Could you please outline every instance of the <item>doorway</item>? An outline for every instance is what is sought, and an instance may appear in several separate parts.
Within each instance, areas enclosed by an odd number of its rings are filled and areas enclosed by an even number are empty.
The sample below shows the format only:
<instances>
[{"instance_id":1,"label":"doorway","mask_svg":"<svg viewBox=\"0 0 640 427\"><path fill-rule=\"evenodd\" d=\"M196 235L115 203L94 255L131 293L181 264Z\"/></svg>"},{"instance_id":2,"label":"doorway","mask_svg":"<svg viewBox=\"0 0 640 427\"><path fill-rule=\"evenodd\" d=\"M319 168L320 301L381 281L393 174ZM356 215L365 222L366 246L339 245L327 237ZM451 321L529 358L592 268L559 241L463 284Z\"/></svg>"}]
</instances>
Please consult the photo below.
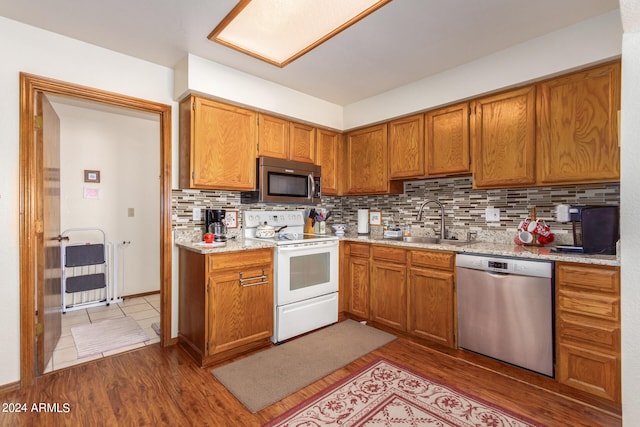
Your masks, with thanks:
<instances>
[{"instance_id":1,"label":"doorway","mask_svg":"<svg viewBox=\"0 0 640 427\"><path fill-rule=\"evenodd\" d=\"M56 95L149 113L157 114L160 131L160 189L160 227L158 231L160 238L159 268L160 282L160 346L166 346L174 343L171 337L171 106L143 100L27 74L21 73L20 156L20 244L21 352L21 385L25 386L33 383L36 372L36 340L34 332L43 325L37 325L34 310L36 298L37 268L37 256L43 233L41 213L38 208L42 195L38 190L37 180L42 168L38 158L34 133L37 94Z\"/></svg>"}]
</instances>

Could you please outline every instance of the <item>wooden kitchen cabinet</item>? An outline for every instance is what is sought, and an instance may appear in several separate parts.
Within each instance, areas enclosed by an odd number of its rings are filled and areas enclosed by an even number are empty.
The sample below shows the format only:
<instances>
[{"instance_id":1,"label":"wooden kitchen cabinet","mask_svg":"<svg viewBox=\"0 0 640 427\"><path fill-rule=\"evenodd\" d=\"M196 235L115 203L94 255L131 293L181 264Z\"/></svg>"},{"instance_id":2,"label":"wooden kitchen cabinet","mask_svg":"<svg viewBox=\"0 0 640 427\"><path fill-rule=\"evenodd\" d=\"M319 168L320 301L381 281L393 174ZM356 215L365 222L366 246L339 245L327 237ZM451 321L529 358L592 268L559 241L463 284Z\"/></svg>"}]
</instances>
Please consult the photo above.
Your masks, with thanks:
<instances>
[{"instance_id":1,"label":"wooden kitchen cabinet","mask_svg":"<svg viewBox=\"0 0 640 427\"><path fill-rule=\"evenodd\" d=\"M535 86L526 87L478 99L472 103L471 135L473 188L494 188L527 186L536 184L535 167L536 154L535 137L536 122L535 117Z\"/></svg>"},{"instance_id":2,"label":"wooden kitchen cabinet","mask_svg":"<svg viewBox=\"0 0 640 427\"><path fill-rule=\"evenodd\" d=\"M197 96L189 96L180 103L179 111L180 117L179 131L180 151L180 188L234 190L251 190L255 188L255 162L257 137L256 112L221 103Z\"/></svg>"},{"instance_id":3,"label":"wooden kitchen cabinet","mask_svg":"<svg viewBox=\"0 0 640 427\"><path fill-rule=\"evenodd\" d=\"M291 160L310 163L314 163L316 159L316 128L311 126L295 122L290 122L290 140L289 157Z\"/></svg>"},{"instance_id":4,"label":"wooden kitchen cabinet","mask_svg":"<svg viewBox=\"0 0 640 427\"><path fill-rule=\"evenodd\" d=\"M401 192L402 183L390 186L388 171L388 127L385 123L349 132L346 137L345 169L346 185L345 193L349 195L364 194L385 194Z\"/></svg>"},{"instance_id":5,"label":"wooden kitchen cabinet","mask_svg":"<svg viewBox=\"0 0 640 427\"><path fill-rule=\"evenodd\" d=\"M437 175L454 175L467 174L471 173L470 166L469 121L470 111L469 102L459 104L427 112L425 116L426 134L426 174L430 176Z\"/></svg>"},{"instance_id":6,"label":"wooden kitchen cabinet","mask_svg":"<svg viewBox=\"0 0 640 427\"><path fill-rule=\"evenodd\" d=\"M418 251L413 250L409 252L408 303L408 332L416 337L421 338L452 348L456 346L455 336L454 267L455 254L450 252Z\"/></svg>"},{"instance_id":7,"label":"wooden kitchen cabinet","mask_svg":"<svg viewBox=\"0 0 640 427\"><path fill-rule=\"evenodd\" d=\"M556 268L556 379L563 385L618 403L621 395L620 302L620 268L593 265L557 262Z\"/></svg>"},{"instance_id":8,"label":"wooden kitchen cabinet","mask_svg":"<svg viewBox=\"0 0 640 427\"><path fill-rule=\"evenodd\" d=\"M347 299L347 311L351 314L363 319L369 319L370 307L369 301L370 295L370 271L369 254L370 248L369 244L349 242L345 244L345 253L344 257L346 264L346 269L345 288L348 294Z\"/></svg>"},{"instance_id":9,"label":"wooden kitchen cabinet","mask_svg":"<svg viewBox=\"0 0 640 427\"><path fill-rule=\"evenodd\" d=\"M537 175L539 184L550 185L616 181L620 181L620 150L618 142L618 114L620 107L621 68L620 61L563 76L540 83L538 89Z\"/></svg>"},{"instance_id":10,"label":"wooden kitchen cabinet","mask_svg":"<svg viewBox=\"0 0 640 427\"><path fill-rule=\"evenodd\" d=\"M269 345L273 330L274 297L273 278L273 249L248 250L240 252L218 253L205 255L180 248L179 330L180 344L202 367L260 347Z\"/></svg>"},{"instance_id":11,"label":"wooden kitchen cabinet","mask_svg":"<svg viewBox=\"0 0 640 427\"><path fill-rule=\"evenodd\" d=\"M321 190L323 195L338 195L339 191L339 177L340 169L339 165L340 157L340 140L343 138L341 133L319 128L317 131L316 163L321 166Z\"/></svg>"},{"instance_id":12,"label":"wooden kitchen cabinet","mask_svg":"<svg viewBox=\"0 0 640 427\"><path fill-rule=\"evenodd\" d=\"M316 145L316 129L314 127L261 113L259 114L258 141L258 155L310 163L315 163Z\"/></svg>"},{"instance_id":13,"label":"wooden kitchen cabinet","mask_svg":"<svg viewBox=\"0 0 640 427\"><path fill-rule=\"evenodd\" d=\"M424 133L424 115L421 114L391 121L388 125L388 145L389 167L389 179L395 179L417 178L425 176L425 156Z\"/></svg>"},{"instance_id":14,"label":"wooden kitchen cabinet","mask_svg":"<svg viewBox=\"0 0 640 427\"><path fill-rule=\"evenodd\" d=\"M402 331L406 330L407 309L406 286L407 282L406 257L406 249L375 245L371 249L371 279L370 283L371 305L370 320Z\"/></svg>"},{"instance_id":15,"label":"wooden kitchen cabinet","mask_svg":"<svg viewBox=\"0 0 640 427\"><path fill-rule=\"evenodd\" d=\"M290 121L261 113L259 115L258 138L258 155L276 158L288 159L289 155L290 133Z\"/></svg>"}]
</instances>

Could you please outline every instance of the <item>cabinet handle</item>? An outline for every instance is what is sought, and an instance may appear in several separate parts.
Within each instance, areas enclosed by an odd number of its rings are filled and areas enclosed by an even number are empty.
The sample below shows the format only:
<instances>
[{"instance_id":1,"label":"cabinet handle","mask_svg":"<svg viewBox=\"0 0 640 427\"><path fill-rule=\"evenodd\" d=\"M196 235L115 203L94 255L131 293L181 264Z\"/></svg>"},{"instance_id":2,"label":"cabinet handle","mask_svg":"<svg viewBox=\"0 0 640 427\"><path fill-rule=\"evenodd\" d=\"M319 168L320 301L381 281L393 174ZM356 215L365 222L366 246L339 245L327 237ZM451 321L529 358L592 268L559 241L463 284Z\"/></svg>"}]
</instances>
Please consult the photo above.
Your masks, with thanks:
<instances>
[{"instance_id":1,"label":"cabinet handle","mask_svg":"<svg viewBox=\"0 0 640 427\"><path fill-rule=\"evenodd\" d=\"M243 278L243 272L239 272L239 281L241 286L246 287L260 285L269 283L263 269L262 271L262 275L248 278Z\"/></svg>"}]
</instances>

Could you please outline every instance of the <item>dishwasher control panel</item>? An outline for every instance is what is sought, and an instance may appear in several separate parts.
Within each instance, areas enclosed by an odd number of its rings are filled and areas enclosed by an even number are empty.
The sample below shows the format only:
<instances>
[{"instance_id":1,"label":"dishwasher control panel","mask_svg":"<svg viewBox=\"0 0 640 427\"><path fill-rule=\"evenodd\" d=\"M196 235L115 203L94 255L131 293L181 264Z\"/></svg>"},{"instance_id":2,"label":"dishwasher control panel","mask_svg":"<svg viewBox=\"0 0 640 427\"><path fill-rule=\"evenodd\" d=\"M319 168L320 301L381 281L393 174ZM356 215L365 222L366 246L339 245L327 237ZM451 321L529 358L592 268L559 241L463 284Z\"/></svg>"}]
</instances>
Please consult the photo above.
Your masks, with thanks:
<instances>
[{"instance_id":1,"label":"dishwasher control panel","mask_svg":"<svg viewBox=\"0 0 640 427\"><path fill-rule=\"evenodd\" d=\"M493 272L518 275L551 278L553 271L553 261L536 260L507 257L502 257L479 254L458 254L456 257L456 266L460 267Z\"/></svg>"}]
</instances>

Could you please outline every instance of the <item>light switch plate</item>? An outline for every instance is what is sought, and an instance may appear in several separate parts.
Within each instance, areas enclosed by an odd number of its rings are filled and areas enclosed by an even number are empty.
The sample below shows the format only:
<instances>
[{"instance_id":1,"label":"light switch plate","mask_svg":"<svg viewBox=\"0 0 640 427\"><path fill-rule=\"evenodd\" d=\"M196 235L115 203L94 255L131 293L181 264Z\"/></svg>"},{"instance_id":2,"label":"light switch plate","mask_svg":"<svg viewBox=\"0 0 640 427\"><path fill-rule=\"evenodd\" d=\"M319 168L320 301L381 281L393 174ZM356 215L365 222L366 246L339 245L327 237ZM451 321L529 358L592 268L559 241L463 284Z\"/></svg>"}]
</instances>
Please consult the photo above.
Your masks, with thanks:
<instances>
[{"instance_id":1,"label":"light switch plate","mask_svg":"<svg viewBox=\"0 0 640 427\"><path fill-rule=\"evenodd\" d=\"M486 208L485 210L485 214L486 222L499 222L500 220L500 209L498 208Z\"/></svg>"},{"instance_id":2,"label":"light switch plate","mask_svg":"<svg viewBox=\"0 0 640 427\"><path fill-rule=\"evenodd\" d=\"M195 221L200 221L201 219L201 209L199 208L193 208L192 215L192 220Z\"/></svg>"}]
</instances>

